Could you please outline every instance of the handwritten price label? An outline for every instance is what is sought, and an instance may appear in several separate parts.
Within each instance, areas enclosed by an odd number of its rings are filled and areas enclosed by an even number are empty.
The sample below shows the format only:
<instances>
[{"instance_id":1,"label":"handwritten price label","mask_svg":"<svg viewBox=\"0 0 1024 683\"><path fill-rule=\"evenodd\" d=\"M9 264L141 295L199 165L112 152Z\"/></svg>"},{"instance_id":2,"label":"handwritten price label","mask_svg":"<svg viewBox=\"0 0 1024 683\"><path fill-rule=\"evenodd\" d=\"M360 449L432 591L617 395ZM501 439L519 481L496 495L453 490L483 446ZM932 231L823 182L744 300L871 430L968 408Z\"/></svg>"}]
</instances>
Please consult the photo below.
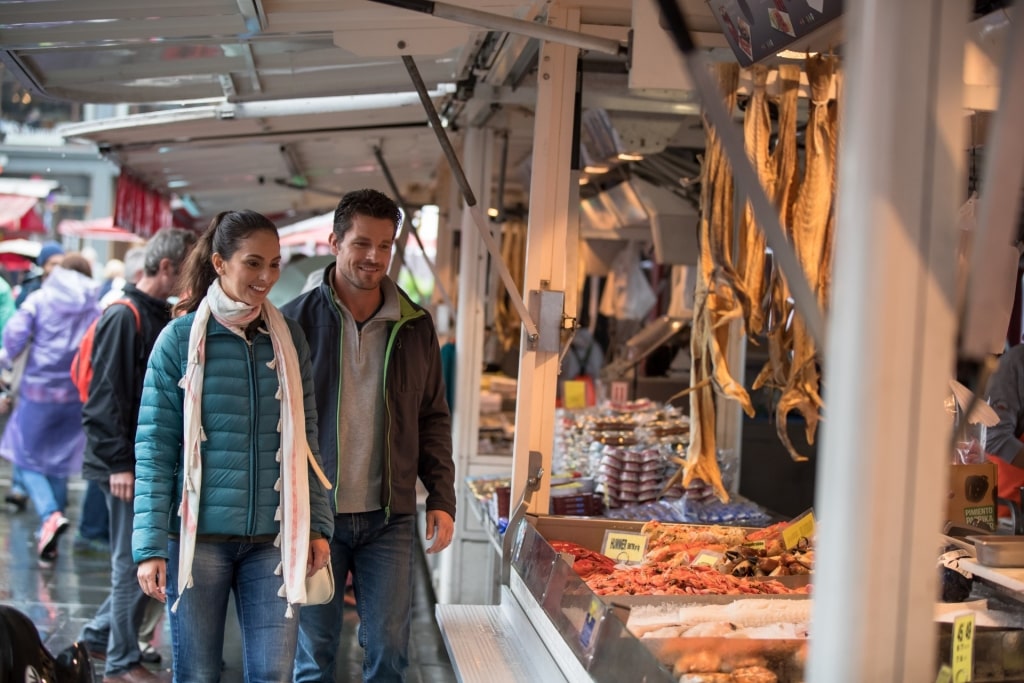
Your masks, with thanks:
<instances>
[{"instance_id":1,"label":"handwritten price label","mask_svg":"<svg viewBox=\"0 0 1024 683\"><path fill-rule=\"evenodd\" d=\"M972 680L973 674L973 640L975 628L975 613L968 613L955 618L953 625L952 666L952 674L954 683L968 682Z\"/></svg>"}]
</instances>

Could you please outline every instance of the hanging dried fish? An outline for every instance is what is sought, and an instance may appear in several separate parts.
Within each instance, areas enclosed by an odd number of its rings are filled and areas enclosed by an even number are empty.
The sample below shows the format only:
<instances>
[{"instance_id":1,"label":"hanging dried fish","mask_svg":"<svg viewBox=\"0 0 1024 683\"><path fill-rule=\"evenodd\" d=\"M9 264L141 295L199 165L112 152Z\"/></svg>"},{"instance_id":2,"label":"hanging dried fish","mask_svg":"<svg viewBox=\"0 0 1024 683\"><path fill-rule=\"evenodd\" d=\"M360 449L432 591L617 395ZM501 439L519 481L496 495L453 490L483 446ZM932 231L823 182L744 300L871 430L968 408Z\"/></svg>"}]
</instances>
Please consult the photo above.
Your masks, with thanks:
<instances>
[{"instance_id":1,"label":"hanging dried fish","mask_svg":"<svg viewBox=\"0 0 1024 683\"><path fill-rule=\"evenodd\" d=\"M798 91L801 71L797 65L781 65L778 70L779 95L778 108L779 114L777 143L771 157L771 163L774 169L773 177L772 196L775 205L779 211L781 223L787 230L787 235L792 241L790 227L793 204L796 196L798 159L797 142ZM756 390L765 386L778 389L783 388L789 375L789 355L792 345L791 331L788 324L792 308L788 300L788 288L777 267L773 265L770 281L770 297L767 340L769 359L751 386Z\"/></svg>"},{"instance_id":2,"label":"hanging dried fish","mask_svg":"<svg viewBox=\"0 0 1024 683\"><path fill-rule=\"evenodd\" d=\"M749 312L746 319L747 333L752 337L761 333L765 324L765 297L768 290L765 280L766 240L763 230L755 221L752 205L747 201L741 218L738 269L743 275L744 289L750 301ZM758 175L762 185L770 194L773 188L775 172L769 150L771 124L766 91L768 68L762 65L756 65L751 69L752 83L752 93L747 106L744 123L744 135L747 154Z\"/></svg>"},{"instance_id":3,"label":"hanging dried fish","mask_svg":"<svg viewBox=\"0 0 1024 683\"><path fill-rule=\"evenodd\" d=\"M811 105L806 129L805 168L793 212L792 235L794 248L810 284L820 293L825 250L832 244L828 231L832 209L834 158L833 130L828 111L828 104L836 61L830 56L808 57L806 68L811 90ZM787 421L789 412L796 409L806 419L806 437L809 444L813 442L823 405L819 393L820 378L816 362L816 349L801 316L793 317L793 339L790 373L777 406L777 433L792 457L797 461L807 459L796 451L788 436Z\"/></svg>"},{"instance_id":4,"label":"hanging dried fish","mask_svg":"<svg viewBox=\"0 0 1024 683\"><path fill-rule=\"evenodd\" d=\"M731 173L715 131L708 126L706 152L702 169L700 237L700 252L691 339L691 438L682 482L687 485L697 478L712 486L720 499L727 500L728 495L722 483L717 457L715 430L715 391L740 402L746 412L752 416L753 410L747 391L731 375L726 362L730 322L746 318L747 299L731 259L733 215L733 194ZM735 106L739 72L738 64L717 65L719 81L727 109L732 110Z\"/></svg>"}]
</instances>

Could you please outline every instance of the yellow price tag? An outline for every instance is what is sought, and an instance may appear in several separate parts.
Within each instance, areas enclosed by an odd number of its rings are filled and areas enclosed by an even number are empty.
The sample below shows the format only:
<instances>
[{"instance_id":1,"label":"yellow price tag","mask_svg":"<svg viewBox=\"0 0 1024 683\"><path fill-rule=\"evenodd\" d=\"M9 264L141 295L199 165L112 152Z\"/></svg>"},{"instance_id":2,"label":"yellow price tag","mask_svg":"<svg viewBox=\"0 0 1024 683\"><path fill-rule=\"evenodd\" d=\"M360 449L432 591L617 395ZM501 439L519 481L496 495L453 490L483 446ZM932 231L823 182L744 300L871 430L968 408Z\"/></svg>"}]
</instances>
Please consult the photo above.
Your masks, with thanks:
<instances>
[{"instance_id":1,"label":"yellow price tag","mask_svg":"<svg viewBox=\"0 0 1024 683\"><path fill-rule=\"evenodd\" d=\"M702 566L713 567L723 558L723 554L715 551L705 550L701 550L691 563L691 566Z\"/></svg>"},{"instance_id":2,"label":"yellow price tag","mask_svg":"<svg viewBox=\"0 0 1024 683\"><path fill-rule=\"evenodd\" d=\"M936 679L936 683L952 683L953 677L952 670L948 664L943 664L939 671Z\"/></svg>"},{"instance_id":3,"label":"yellow price tag","mask_svg":"<svg viewBox=\"0 0 1024 683\"><path fill-rule=\"evenodd\" d=\"M973 640L975 628L975 616L973 612L956 617L953 624L952 658L952 679L954 683L968 682L972 680L973 674Z\"/></svg>"},{"instance_id":4,"label":"yellow price tag","mask_svg":"<svg viewBox=\"0 0 1024 683\"><path fill-rule=\"evenodd\" d=\"M786 548L792 548L796 547L802 538L813 539L815 531L815 523L813 511L809 511L794 520L788 526L782 530L783 542Z\"/></svg>"},{"instance_id":5,"label":"yellow price tag","mask_svg":"<svg viewBox=\"0 0 1024 683\"><path fill-rule=\"evenodd\" d=\"M751 549L764 551L766 548L766 541L762 540L755 541L747 541L742 544L743 546L753 548Z\"/></svg>"},{"instance_id":6,"label":"yellow price tag","mask_svg":"<svg viewBox=\"0 0 1024 683\"><path fill-rule=\"evenodd\" d=\"M647 536L643 534L619 531L606 530L602 547L602 553L618 562L625 563L639 563L643 561L648 540Z\"/></svg>"},{"instance_id":7,"label":"yellow price tag","mask_svg":"<svg viewBox=\"0 0 1024 683\"><path fill-rule=\"evenodd\" d=\"M586 383L576 380L568 380L563 383L563 407L570 409L580 409L586 407Z\"/></svg>"}]
</instances>

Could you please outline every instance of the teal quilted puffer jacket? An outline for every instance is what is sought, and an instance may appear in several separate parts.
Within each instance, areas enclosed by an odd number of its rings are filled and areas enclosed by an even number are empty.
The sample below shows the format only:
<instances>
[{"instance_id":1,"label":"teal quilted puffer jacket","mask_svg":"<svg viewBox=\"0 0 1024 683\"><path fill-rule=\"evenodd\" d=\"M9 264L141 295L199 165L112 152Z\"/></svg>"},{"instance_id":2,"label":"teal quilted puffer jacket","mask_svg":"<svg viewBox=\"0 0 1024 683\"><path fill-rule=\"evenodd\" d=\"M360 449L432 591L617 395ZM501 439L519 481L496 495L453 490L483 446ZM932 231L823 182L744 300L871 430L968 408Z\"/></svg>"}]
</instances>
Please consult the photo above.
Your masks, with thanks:
<instances>
[{"instance_id":1,"label":"teal quilted puffer jacket","mask_svg":"<svg viewBox=\"0 0 1024 683\"><path fill-rule=\"evenodd\" d=\"M281 473L278 461L280 402L275 396L279 386L275 370L266 366L274 357L270 335L260 332L250 343L211 318L207 328L205 372L202 401L202 418L206 439L202 444L203 466L198 535L261 536L276 534L280 525L274 518L281 495L273 488ZM144 384L136 441L136 482L133 554L136 563L155 557L166 558L168 534L177 534L181 526L178 512L182 491L183 389L178 385L186 370L189 335L194 313L172 321L160 335L150 356ZM317 419L308 344L298 324L287 321L298 353L306 412L306 432L312 451L317 454ZM333 532L333 519L326 491L310 470L311 532L330 538Z\"/></svg>"}]
</instances>

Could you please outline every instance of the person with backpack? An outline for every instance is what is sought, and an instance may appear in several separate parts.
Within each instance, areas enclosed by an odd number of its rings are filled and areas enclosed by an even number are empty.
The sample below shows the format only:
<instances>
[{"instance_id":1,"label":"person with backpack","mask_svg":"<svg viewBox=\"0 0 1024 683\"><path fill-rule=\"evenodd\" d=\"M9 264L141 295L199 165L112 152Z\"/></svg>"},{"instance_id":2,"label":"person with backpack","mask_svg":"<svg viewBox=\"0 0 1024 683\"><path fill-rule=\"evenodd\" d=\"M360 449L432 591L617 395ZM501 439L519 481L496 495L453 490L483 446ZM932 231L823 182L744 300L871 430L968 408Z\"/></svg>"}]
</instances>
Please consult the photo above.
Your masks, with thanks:
<instances>
[{"instance_id":1,"label":"person with backpack","mask_svg":"<svg viewBox=\"0 0 1024 683\"><path fill-rule=\"evenodd\" d=\"M81 402L69 375L70 364L86 331L100 313L96 283L92 280L90 263L81 254L68 254L60 266L55 267L39 289L30 295L5 326L0 361L9 365L22 354L26 354L13 412L0 442L0 456L12 461L41 521L37 550L40 566L50 568L56 559L58 539L68 529L69 521L65 516L68 478L80 470L85 439L81 424Z\"/></svg>"},{"instance_id":2,"label":"person with backpack","mask_svg":"<svg viewBox=\"0 0 1024 683\"><path fill-rule=\"evenodd\" d=\"M146 245L143 274L136 284L126 284L122 298L110 304L83 343L73 371L77 387L85 393L82 422L88 440L82 477L97 482L105 494L110 520L111 591L93 619L85 625L79 637L94 660L105 660L103 680L133 682L163 680L142 665L138 634L144 612L152 599L143 594L138 584L131 546L134 517L135 469L135 437L147 360L159 334L171 319L170 295L175 294L183 265L197 238L192 232L177 228L161 228Z\"/></svg>"}]
</instances>

